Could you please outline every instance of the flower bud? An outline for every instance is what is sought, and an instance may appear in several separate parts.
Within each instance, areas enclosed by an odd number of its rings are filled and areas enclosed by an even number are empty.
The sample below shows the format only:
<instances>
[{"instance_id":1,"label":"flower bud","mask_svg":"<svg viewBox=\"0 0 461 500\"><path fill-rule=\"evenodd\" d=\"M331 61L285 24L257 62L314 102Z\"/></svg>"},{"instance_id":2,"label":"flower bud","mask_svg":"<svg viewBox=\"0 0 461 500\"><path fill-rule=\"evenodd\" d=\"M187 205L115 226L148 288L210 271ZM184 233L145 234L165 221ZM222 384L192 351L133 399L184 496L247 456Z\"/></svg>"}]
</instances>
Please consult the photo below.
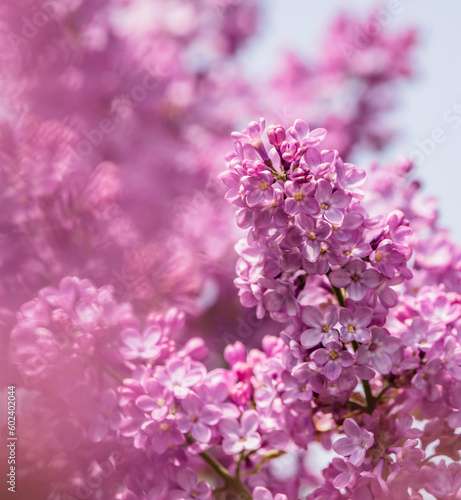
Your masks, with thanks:
<instances>
[{"instance_id":1,"label":"flower bud","mask_svg":"<svg viewBox=\"0 0 461 500\"><path fill-rule=\"evenodd\" d=\"M286 137L286 132L284 128L280 126L270 126L267 131L268 140L273 146L278 147L285 141Z\"/></svg>"},{"instance_id":2,"label":"flower bud","mask_svg":"<svg viewBox=\"0 0 461 500\"><path fill-rule=\"evenodd\" d=\"M244 362L246 359L246 350L244 345L240 341L236 341L233 345L229 345L225 347L224 353L224 357L228 364L232 366L239 361Z\"/></svg>"}]
</instances>

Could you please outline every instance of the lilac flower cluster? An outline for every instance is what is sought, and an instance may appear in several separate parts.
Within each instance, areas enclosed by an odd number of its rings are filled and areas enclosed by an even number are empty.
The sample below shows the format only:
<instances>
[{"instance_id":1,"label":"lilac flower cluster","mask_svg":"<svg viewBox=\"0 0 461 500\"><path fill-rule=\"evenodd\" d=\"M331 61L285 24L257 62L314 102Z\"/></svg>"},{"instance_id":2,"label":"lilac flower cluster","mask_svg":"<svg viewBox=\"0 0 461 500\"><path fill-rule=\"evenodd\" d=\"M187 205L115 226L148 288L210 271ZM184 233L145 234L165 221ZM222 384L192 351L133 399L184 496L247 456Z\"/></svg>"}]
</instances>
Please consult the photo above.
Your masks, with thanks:
<instances>
[{"instance_id":1,"label":"lilac flower cluster","mask_svg":"<svg viewBox=\"0 0 461 500\"><path fill-rule=\"evenodd\" d=\"M292 357L292 370L284 379L298 378L301 372L310 374L308 381L299 382L305 391L299 401L309 401L311 419L328 418L332 428L342 429L346 436L334 442L333 448L343 459L336 458L324 473L326 484L308 498L322 498L327 495L339 498L416 498L421 487L437 495L455 495L460 486L458 466L430 460L440 455L456 461L459 457L459 441L455 432L460 426L457 392L461 375L460 300L458 294L447 292L444 286L426 286L416 292L410 288L413 274L409 264L412 253L409 222L398 209L385 216L369 216L363 203L365 172L341 160L336 151L317 148L326 134L321 128L311 131L305 122L298 120L288 130L279 125L267 127L262 119L251 123L244 132L234 134L235 151L226 156L228 170L220 177L229 189L225 197L238 208L237 222L249 235L235 246L239 254L236 283L243 306L255 307L260 318L268 312L272 319L285 324L281 335ZM450 480L443 487L432 479L438 467ZM437 446L434 420L448 443ZM421 428L412 427L413 418L432 421ZM435 454L427 456L429 446L435 446ZM272 402L278 393L274 389L268 399ZM398 420L389 423L390 414Z\"/></svg>"},{"instance_id":2,"label":"lilac flower cluster","mask_svg":"<svg viewBox=\"0 0 461 500\"><path fill-rule=\"evenodd\" d=\"M384 217L370 218L361 203L364 194L361 187L365 180L365 172L348 163L343 162L335 150L320 150L316 147L326 135L324 130L316 129L311 132L305 122L298 120L287 131L278 125L267 130L267 144L263 145L264 120L258 123L254 122L243 133L233 134L237 139L235 151L227 156L228 170L220 177L229 188L225 198L238 207L237 220L240 227L249 229L249 237L238 245L239 260L237 284L242 303L249 307L256 305L259 317L269 310L273 319L284 321L299 314L303 299L303 289L313 281L320 285L319 277L325 277L322 282L337 289L345 289L345 297L354 304L374 308L382 319L388 310L397 304L397 292L392 288L413 276L406 265L412 251L407 242L412 232L401 212L395 211Z\"/></svg>"},{"instance_id":3,"label":"lilac flower cluster","mask_svg":"<svg viewBox=\"0 0 461 500\"><path fill-rule=\"evenodd\" d=\"M461 362L461 299L443 285L424 287L411 293L409 224L399 210L385 217L369 217L363 205L364 172L340 160L336 151L317 149L326 132L322 130L311 131L301 120L286 132L280 125L265 130L263 120L236 134L236 151L228 156L229 169L221 178L231 187L227 196L238 208L237 221L248 230L248 238L237 245L240 255L237 283L243 304L256 307L260 316L266 312L284 328L279 337L265 336L261 349L247 350L241 342L226 346L224 357L230 368L210 368L204 363L208 350L203 339L189 335L185 345L175 340L185 327L185 315L177 309L148 314L141 320L129 303L118 303L110 286L97 288L90 281L67 277L56 288L46 287L20 310L12 334L12 357L27 387L53 403L37 412L34 419L44 427L41 439L30 448L26 467L45 468L42 456L72 454L72 460L56 461L54 466L63 476L71 474L75 481L56 486L56 491L70 495L84 491L86 479L111 466L113 472L97 487L99 497L126 500L208 499L221 493L242 498L287 500L303 494L307 499L418 498L423 489L441 498L455 498L460 488L459 450ZM323 486L302 463L315 441L336 455L323 472ZM289 477L280 476L281 459L295 457ZM88 469L88 457L96 459Z\"/></svg>"}]
</instances>

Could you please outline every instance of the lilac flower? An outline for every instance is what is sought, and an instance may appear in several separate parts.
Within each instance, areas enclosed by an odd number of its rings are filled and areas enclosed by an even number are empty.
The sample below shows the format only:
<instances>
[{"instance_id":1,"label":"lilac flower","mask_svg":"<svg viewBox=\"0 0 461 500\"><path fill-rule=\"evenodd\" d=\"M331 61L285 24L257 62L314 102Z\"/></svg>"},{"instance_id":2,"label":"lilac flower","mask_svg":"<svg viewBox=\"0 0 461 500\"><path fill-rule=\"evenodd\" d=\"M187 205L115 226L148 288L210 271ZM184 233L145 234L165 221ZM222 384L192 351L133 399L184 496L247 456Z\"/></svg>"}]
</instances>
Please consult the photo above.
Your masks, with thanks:
<instances>
[{"instance_id":1,"label":"lilac flower","mask_svg":"<svg viewBox=\"0 0 461 500\"><path fill-rule=\"evenodd\" d=\"M410 330L405 332L400 336L405 345L413 347L417 347L420 351L425 352L429 351L437 340L438 340L442 337L446 330L444 326L440 324L436 325L431 325L421 317L416 317L412 322Z\"/></svg>"},{"instance_id":2,"label":"lilac flower","mask_svg":"<svg viewBox=\"0 0 461 500\"><path fill-rule=\"evenodd\" d=\"M301 212L297 217L298 226L292 226L288 231L286 235L286 241L291 246L300 247L301 253L308 261L312 262L316 261L320 254L321 250L321 242L326 240L331 234L331 226L326 222L321 220L317 222L314 218Z\"/></svg>"},{"instance_id":3,"label":"lilac flower","mask_svg":"<svg viewBox=\"0 0 461 500\"><path fill-rule=\"evenodd\" d=\"M355 341L362 343L366 343L371 337L371 333L369 327L373 317L372 309L365 307L359 307L353 312L349 309L341 308L339 314L339 321L342 325L341 332L341 339L346 342Z\"/></svg>"},{"instance_id":4,"label":"lilac flower","mask_svg":"<svg viewBox=\"0 0 461 500\"><path fill-rule=\"evenodd\" d=\"M305 402L312 400L312 388L308 386L303 377L297 377L284 372L282 376L283 387L282 400L285 404L289 404L299 400Z\"/></svg>"},{"instance_id":5,"label":"lilac flower","mask_svg":"<svg viewBox=\"0 0 461 500\"><path fill-rule=\"evenodd\" d=\"M263 296L263 303L266 310L270 312L275 312L284 308L289 316L293 316L297 314L299 307L297 302L292 293L292 286L290 282L284 283L279 280L264 278L259 280L260 285L264 286L266 289Z\"/></svg>"},{"instance_id":6,"label":"lilac flower","mask_svg":"<svg viewBox=\"0 0 461 500\"><path fill-rule=\"evenodd\" d=\"M317 184L315 195L315 197L320 206L320 214L330 223L335 226L339 226L342 224L344 217L344 209L350 204L351 196L344 191L340 189L333 192L333 189L330 183L324 179L320 179Z\"/></svg>"},{"instance_id":7,"label":"lilac flower","mask_svg":"<svg viewBox=\"0 0 461 500\"><path fill-rule=\"evenodd\" d=\"M360 475L363 477L371 478L371 490L376 494L382 497L389 496L390 490L389 486L383 477L383 473L384 459L380 458L376 466L371 470L366 470L361 472Z\"/></svg>"},{"instance_id":8,"label":"lilac flower","mask_svg":"<svg viewBox=\"0 0 461 500\"><path fill-rule=\"evenodd\" d=\"M303 148L307 148L309 146L316 146L325 138L326 134L326 130L322 128L318 128L311 131L307 123L303 120L297 119L294 123L294 125L288 129L288 133L301 144Z\"/></svg>"},{"instance_id":9,"label":"lilac flower","mask_svg":"<svg viewBox=\"0 0 461 500\"><path fill-rule=\"evenodd\" d=\"M304 393L304 387L306 387L306 393L308 385L314 391L318 393L322 393L326 387L326 381L324 376L320 373L311 369L308 362L303 362L305 363L300 363L295 366L292 371L292 374L294 378L298 383L302 384L301 389ZM291 390L288 391L291 393Z\"/></svg>"},{"instance_id":10,"label":"lilac flower","mask_svg":"<svg viewBox=\"0 0 461 500\"><path fill-rule=\"evenodd\" d=\"M302 263L302 267L306 272L307 274L312 275L320 274L321 275L325 274L329 271L331 266L335 266L339 264L340 260L338 254L331 241L320 242L320 254L316 262L310 262L306 260L308 259L303 259Z\"/></svg>"},{"instance_id":11,"label":"lilac flower","mask_svg":"<svg viewBox=\"0 0 461 500\"><path fill-rule=\"evenodd\" d=\"M397 209L388 214L385 221L384 237L393 241L397 248L405 252L408 247L407 243L413 232L409 225L409 221L405 219L405 215L402 211Z\"/></svg>"},{"instance_id":12,"label":"lilac flower","mask_svg":"<svg viewBox=\"0 0 461 500\"><path fill-rule=\"evenodd\" d=\"M157 453L162 455L170 446L178 446L185 443L185 438L182 432L178 428L177 424L173 418L169 417L161 422L151 421L144 426L144 430L148 436L153 450Z\"/></svg>"},{"instance_id":13,"label":"lilac flower","mask_svg":"<svg viewBox=\"0 0 461 500\"><path fill-rule=\"evenodd\" d=\"M346 488L353 488L357 480L357 476L356 469L349 463L336 457L332 461L332 465L338 472L333 482L334 487L339 489Z\"/></svg>"},{"instance_id":14,"label":"lilac flower","mask_svg":"<svg viewBox=\"0 0 461 500\"><path fill-rule=\"evenodd\" d=\"M241 417L240 422L235 419L223 418L219 424L219 428L224 437L222 445L224 452L229 455L234 455L246 450L255 450L259 448L261 441L261 436L257 431L259 424L259 418L257 413L252 410L246 410Z\"/></svg>"},{"instance_id":15,"label":"lilac flower","mask_svg":"<svg viewBox=\"0 0 461 500\"><path fill-rule=\"evenodd\" d=\"M441 397L441 392L438 386L443 384L444 380L442 370L443 367L441 359L432 359L421 369L416 373L412 380L412 384L418 389L424 391L427 398L431 401L434 401Z\"/></svg>"},{"instance_id":16,"label":"lilac flower","mask_svg":"<svg viewBox=\"0 0 461 500\"><path fill-rule=\"evenodd\" d=\"M336 380L340 375L343 367L351 367L354 363L354 356L347 351L342 349L341 343L334 341L326 344L325 348L317 349L311 356L314 361L319 365L324 366L324 373L326 378L330 380Z\"/></svg>"},{"instance_id":17,"label":"lilac flower","mask_svg":"<svg viewBox=\"0 0 461 500\"><path fill-rule=\"evenodd\" d=\"M313 196L315 189L315 184L310 182L306 183L302 183L287 181L285 184L285 192L287 197L285 203L285 209L288 214L292 215L296 215L300 213L311 214L316 214L319 210L319 204Z\"/></svg>"},{"instance_id":18,"label":"lilac flower","mask_svg":"<svg viewBox=\"0 0 461 500\"><path fill-rule=\"evenodd\" d=\"M240 198L240 193L241 179L246 173L241 165L239 165L236 167L230 168L224 172L219 175L219 179L229 188L225 195L226 200L231 203L237 203Z\"/></svg>"},{"instance_id":19,"label":"lilac flower","mask_svg":"<svg viewBox=\"0 0 461 500\"><path fill-rule=\"evenodd\" d=\"M335 239L342 242L346 242L350 240L355 235L353 234L357 235L357 231L363 223L364 217L361 213L357 212L349 212L344 215L345 216L340 227L333 226L334 233L333 235ZM363 252L368 250L367 256L371 251L370 245L362 240L358 246Z\"/></svg>"},{"instance_id":20,"label":"lilac flower","mask_svg":"<svg viewBox=\"0 0 461 500\"><path fill-rule=\"evenodd\" d=\"M336 150L320 150L312 146L307 148L304 154L303 161L305 165L300 161L300 166L303 170L312 171L319 177L327 176L333 172L333 165L335 165L338 159L338 154Z\"/></svg>"},{"instance_id":21,"label":"lilac flower","mask_svg":"<svg viewBox=\"0 0 461 500\"><path fill-rule=\"evenodd\" d=\"M401 347L401 342L398 338L390 336L389 332L384 329L376 327L372 327L372 337L370 343L365 345L360 346L356 353L357 362L366 365L371 361L373 366L380 374L388 374L392 368L393 362L393 354Z\"/></svg>"},{"instance_id":22,"label":"lilac flower","mask_svg":"<svg viewBox=\"0 0 461 500\"><path fill-rule=\"evenodd\" d=\"M323 316L317 308L310 306L305 306L302 311L302 317L303 323L309 327L301 335L301 343L303 346L308 348L313 347L321 343L325 344L338 338L338 332L334 328L337 322L337 311L335 306L329 306L325 311Z\"/></svg>"},{"instance_id":23,"label":"lilac flower","mask_svg":"<svg viewBox=\"0 0 461 500\"><path fill-rule=\"evenodd\" d=\"M333 444L333 450L341 455L350 457L351 464L357 467L361 465L364 461L366 452L374 443L374 435L365 429L361 429L353 419L347 418L344 422L343 427L347 437L341 438Z\"/></svg>"},{"instance_id":24,"label":"lilac flower","mask_svg":"<svg viewBox=\"0 0 461 500\"><path fill-rule=\"evenodd\" d=\"M157 380L150 378L145 385L147 394L141 395L136 399L136 406L141 410L145 412L150 412L151 416L154 421L159 421L164 419L168 413L169 409L169 405L173 400L171 391L162 385Z\"/></svg>"},{"instance_id":25,"label":"lilac flower","mask_svg":"<svg viewBox=\"0 0 461 500\"><path fill-rule=\"evenodd\" d=\"M238 141L242 143L251 143L256 140L260 139L265 129L265 122L264 118L260 118L258 122L253 121L248 124L247 128L239 132L232 132L231 136Z\"/></svg>"},{"instance_id":26,"label":"lilac flower","mask_svg":"<svg viewBox=\"0 0 461 500\"><path fill-rule=\"evenodd\" d=\"M242 185L244 188L247 202L249 207L253 207L261 202L272 202L274 191L272 187L274 180L272 174L268 171L264 171L255 176L246 176L242 178Z\"/></svg>"},{"instance_id":27,"label":"lilac flower","mask_svg":"<svg viewBox=\"0 0 461 500\"><path fill-rule=\"evenodd\" d=\"M342 241L337 238L338 233L343 233L342 228L336 229L334 226L332 235L334 239L331 243L333 248L339 253L339 264L344 265L352 260L361 259L368 256L371 252L371 247L368 243L363 241L360 233L356 232L351 234L349 239L346 241Z\"/></svg>"},{"instance_id":28,"label":"lilac flower","mask_svg":"<svg viewBox=\"0 0 461 500\"><path fill-rule=\"evenodd\" d=\"M248 144L252 146L259 154L264 161L270 160L264 146L262 139L262 135L265 129L265 122L264 118L260 118L258 122L253 121L248 124L247 128L240 132L232 132L232 137L237 140L244 144Z\"/></svg>"},{"instance_id":29,"label":"lilac flower","mask_svg":"<svg viewBox=\"0 0 461 500\"><path fill-rule=\"evenodd\" d=\"M273 188L273 198L269 201L260 203L257 208L257 212L250 211L254 216L254 225L255 229L263 229L268 227L272 223L279 227L285 227L288 223L288 217L284 209L284 197L282 189L277 183ZM243 227L240 224L239 227Z\"/></svg>"},{"instance_id":30,"label":"lilac flower","mask_svg":"<svg viewBox=\"0 0 461 500\"><path fill-rule=\"evenodd\" d=\"M357 259L349 262L344 269L338 269L332 272L329 277L333 286L340 288L346 288L347 295L354 301L359 301L365 297L366 290L376 288L383 282L383 277L380 273L373 269L366 269L366 263Z\"/></svg>"},{"instance_id":31,"label":"lilac flower","mask_svg":"<svg viewBox=\"0 0 461 500\"><path fill-rule=\"evenodd\" d=\"M447 465L443 459L436 465L431 464L431 466L424 465L421 469L421 475L424 479L426 491L438 498L455 498L461 487L461 465L458 463L452 463Z\"/></svg>"},{"instance_id":32,"label":"lilac flower","mask_svg":"<svg viewBox=\"0 0 461 500\"><path fill-rule=\"evenodd\" d=\"M183 399L190 393L190 388L197 383L201 381L205 374L205 367L200 363L194 362L190 362L180 359L174 359L174 358L168 361L164 369L156 373L156 377L159 382L173 392L176 398Z\"/></svg>"},{"instance_id":33,"label":"lilac flower","mask_svg":"<svg viewBox=\"0 0 461 500\"><path fill-rule=\"evenodd\" d=\"M358 168L350 164L343 162L340 158L336 163L336 167L338 179L340 186L346 191L353 194L357 197L363 198L364 192L361 188L365 181L366 175L366 171Z\"/></svg>"},{"instance_id":34,"label":"lilac flower","mask_svg":"<svg viewBox=\"0 0 461 500\"><path fill-rule=\"evenodd\" d=\"M138 409L131 406L124 408L124 414L119 426L119 432L121 436L132 438L133 440L134 447L138 449L144 447L147 441L148 436L144 431L146 427L146 421L145 414Z\"/></svg>"},{"instance_id":35,"label":"lilac flower","mask_svg":"<svg viewBox=\"0 0 461 500\"><path fill-rule=\"evenodd\" d=\"M294 139L286 140L281 144L280 149L281 158L286 164L290 164L294 162L298 162L301 158L304 151L299 142Z\"/></svg>"},{"instance_id":36,"label":"lilac flower","mask_svg":"<svg viewBox=\"0 0 461 500\"><path fill-rule=\"evenodd\" d=\"M122 341L124 345L120 348L120 351L127 360L140 359L148 359L155 360L161 352L161 348L158 344L162 337L162 331L156 326L150 326L144 330L142 334L133 328L129 328L123 331L120 335Z\"/></svg>"},{"instance_id":37,"label":"lilac flower","mask_svg":"<svg viewBox=\"0 0 461 500\"><path fill-rule=\"evenodd\" d=\"M445 293L436 293L431 296L429 295L421 300L420 307L422 316L434 323L439 322L446 325L458 319L461 315L461 304L457 303L452 303Z\"/></svg>"},{"instance_id":38,"label":"lilac flower","mask_svg":"<svg viewBox=\"0 0 461 500\"><path fill-rule=\"evenodd\" d=\"M209 500L212 496L212 490L208 483L204 481L198 481L197 478L196 473L190 469L183 469L178 472L177 479L178 486L182 489L175 489L170 492L170 496L171 500Z\"/></svg>"},{"instance_id":39,"label":"lilac flower","mask_svg":"<svg viewBox=\"0 0 461 500\"><path fill-rule=\"evenodd\" d=\"M420 463L425 457L425 452L417 447L420 445L418 439L407 439L403 445L398 447L392 447L388 449L389 453L396 453L397 462L403 467L409 471L413 472L417 472L420 467Z\"/></svg>"},{"instance_id":40,"label":"lilac flower","mask_svg":"<svg viewBox=\"0 0 461 500\"><path fill-rule=\"evenodd\" d=\"M387 278L393 278L398 271L405 265L406 261L405 257L402 253L395 249L393 242L390 240L382 240L379 244L375 251L370 254L370 262L379 269L380 272Z\"/></svg>"},{"instance_id":41,"label":"lilac flower","mask_svg":"<svg viewBox=\"0 0 461 500\"><path fill-rule=\"evenodd\" d=\"M211 404L204 405L201 399L192 392L181 403L182 411L177 414L176 419L178 427L181 432L185 433L190 431L193 438L202 443L208 443L211 438L211 432L210 427L217 424L222 414L219 408Z\"/></svg>"}]
</instances>

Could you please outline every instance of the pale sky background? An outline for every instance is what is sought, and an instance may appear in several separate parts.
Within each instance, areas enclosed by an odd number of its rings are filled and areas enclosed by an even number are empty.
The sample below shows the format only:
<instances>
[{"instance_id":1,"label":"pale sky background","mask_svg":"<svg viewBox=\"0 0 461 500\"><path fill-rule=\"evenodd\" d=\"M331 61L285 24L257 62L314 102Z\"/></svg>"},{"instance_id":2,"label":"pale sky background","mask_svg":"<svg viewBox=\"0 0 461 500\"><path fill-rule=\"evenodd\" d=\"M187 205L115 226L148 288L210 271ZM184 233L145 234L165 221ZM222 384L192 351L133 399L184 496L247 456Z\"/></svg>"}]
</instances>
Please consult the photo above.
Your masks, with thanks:
<instances>
[{"instance_id":1,"label":"pale sky background","mask_svg":"<svg viewBox=\"0 0 461 500\"><path fill-rule=\"evenodd\" d=\"M457 103L461 106L461 1L450 0L440 3L430 0L400 0L402 11L394 16L386 29L393 30L414 25L419 31L420 39L415 55L416 74L414 80L403 84L396 93L397 103L396 110L387 116L387 122L391 128L396 128L400 133L398 140L385 152L385 159L390 161L409 154L418 149L417 142L429 137L435 129L442 128L447 139L436 146L435 151L417 164L417 177L423 181L425 192L439 197L441 223L452 231L453 239L461 243L461 192L461 127L454 129L455 122L444 122L444 114ZM265 11L259 37L246 49L246 64L250 72L271 73L272 61L283 52L283 47L299 50L306 54L315 55L316 47L323 42L325 33L335 14L342 10L357 13L363 19L371 8L376 7L387 9L391 0L379 3L372 0L326 0L319 2L308 0L264 0Z\"/></svg>"}]
</instances>

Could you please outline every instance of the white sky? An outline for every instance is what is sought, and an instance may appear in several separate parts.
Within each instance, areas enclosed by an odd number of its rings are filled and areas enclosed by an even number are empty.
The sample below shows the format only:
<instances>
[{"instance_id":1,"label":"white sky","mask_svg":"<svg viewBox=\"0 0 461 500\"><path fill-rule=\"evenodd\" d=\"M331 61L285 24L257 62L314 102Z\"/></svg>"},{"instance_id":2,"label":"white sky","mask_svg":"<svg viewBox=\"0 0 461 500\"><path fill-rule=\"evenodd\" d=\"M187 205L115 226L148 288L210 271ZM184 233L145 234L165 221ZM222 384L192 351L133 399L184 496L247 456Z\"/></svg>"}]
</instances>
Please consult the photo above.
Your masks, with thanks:
<instances>
[{"instance_id":1,"label":"white sky","mask_svg":"<svg viewBox=\"0 0 461 500\"><path fill-rule=\"evenodd\" d=\"M423 181L426 192L439 198L442 225L451 229L454 239L461 243L461 222L457 219L461 211L461 159L457 146L461 144L461 119L456 129L456 122L446 120L454 115L448 110L459 103L461 115L461 3L457 0L448 0L442 3L431 0L389 0L378 4L372 0L325 0L321 3L310 0L264 0L265 11L259 38L252 42L245 54L246 64L250 73L271 73L272 61L283 51L283 47L298 49L314 57L316 49L324 39L325 31L336 13L346 8L363 16L373 7L388 9L393 1L400 2L402 8L400 13L393 15L392 20L385 29L393 30L412 25L419 29L420 39L416 55L416 77L412 82L402 85L397 94L397 108L388 118L388 124L401 132L399 139L385 154L387 161L406 156L418 149L417 142L430 137L438 127L444 131L444 142L439 143L429 155L420 155L424 160L418 164L417 176Z\"/></svg>"}]
</instances>

